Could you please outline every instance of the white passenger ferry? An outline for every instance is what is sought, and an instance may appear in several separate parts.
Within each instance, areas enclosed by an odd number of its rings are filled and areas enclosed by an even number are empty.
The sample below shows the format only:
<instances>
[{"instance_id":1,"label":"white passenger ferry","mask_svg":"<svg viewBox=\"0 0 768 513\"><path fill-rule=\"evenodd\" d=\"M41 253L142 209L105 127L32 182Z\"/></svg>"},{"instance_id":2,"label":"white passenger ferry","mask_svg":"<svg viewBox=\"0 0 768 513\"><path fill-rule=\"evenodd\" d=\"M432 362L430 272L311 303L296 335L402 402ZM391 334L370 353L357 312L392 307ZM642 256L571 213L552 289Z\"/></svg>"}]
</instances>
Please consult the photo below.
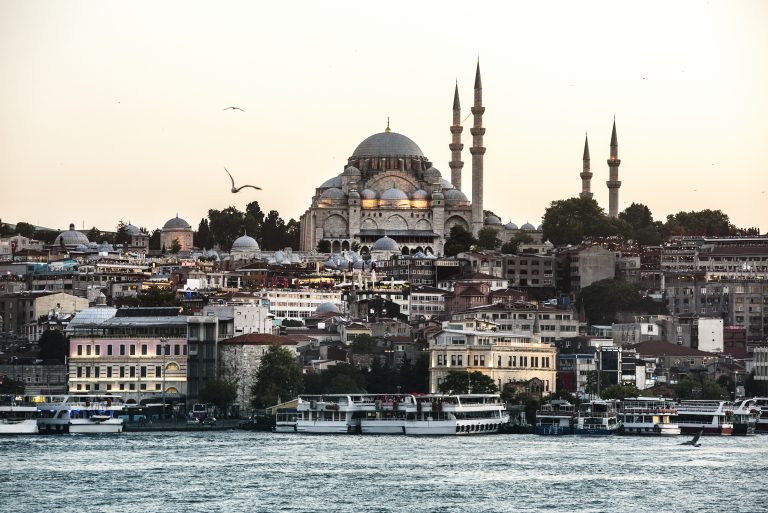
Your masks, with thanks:
<instances>
[{"instance_id":1,"label":"white passenger ferry","mask_svg":"<svg viewBox=\"0 0 768 513\"><path fill-rule=\"evenodd\" d=\"M622 426L621 430L622 434L631 435L679 435L681 431L677 421L677 409L675 403L668 399L660 397L636 397L623 400L619 408L618 417Z\"/></svg>"},{"instance_id":2,"label":"white passenger ferry","mask_svg":"<svg viewBox=\"0 0 768 513\"><path fill-rule=\"evenodd\" d=\"M542 405L542 409L536 412L536 416L535 433L539 435L569 435L573 434L575 415L576 413L573 405L566 400L554 399Z\"/></svg>"},{"instance_id":3,"label":"white passenger ferry","mask_svg":"<svg viewBox=\"0 0 768 513\"><path fill-rule=\"evenodd\" d=\"M10 396L5 398L0 405L0 435L30 434L34 434L38 433L37 423L38 411L36 405L27 403L24 397L16 396Z\"/></svg>"},{"instance_id":4,"label":"white passenger ferry","mask_svg":"<svg viewBox=\"0 0 768 513\"><path fill-rule=\"evenodd\" d=\"M355 433L360 432L360 405L365 402L365 395L339 394L327 394L323 395L303 395L299 396L296 408L296 432L303 433Z\"/></svg>"},{"instance_id":5,"label":"white passenger ferry","mask_svg":"<svg viewBox=\"0 0 768 513\"><path fill-rule=\"evenodd\" d=\"M733 428L732 435L753 435L756 431L756 426L762 409L756 405L757 401L754 397L750 399L745 399L735 404L732 418Z\"/></svg>"},{"instance_id":6,"label":"white passenger ferry","mask_svg":"<svg viewBox=\"0 0 768 513\"><path fill-rule=\"evenodd\" d=\"M754 397L754 406L759 410L758 417L756 423L755 429L756 433L761 433L765 434L768 433L768 397Z\"/></svg>"},{"instance_id":7,"label":"white passenger ferry","mask_svg":"<svg viewBox=\"0 0 768 513\"><path fill-rule=\"evenodd\" d=\"M707 400L682 400L678 406L678 422L682 434L695 434L701 432L707 435L721 435L730 436L733 431L733 424L731 419L733 412L733 405L730 401Z\"/></svg>"},{"instance_id":8,"label":"white passenger ferry","mask_svg":"<svg viewBox=\"0 0 768 513\"><path fill-rule=\"evenodd\" d=\"M415 396L415 407L409 407L407 412L404 431L405 435L470 435L498 433L510 418L505 406L498 394L462 394L460 395L437 395Z\"/></svg>"},{"instance_id":9,"label":"white passenger ferry","mask_svg":"<svg viewBox=\"0 0 768 513\"><path fill-rule=\"evenodd\" d=\"M280 433L291 433L297 431L297 413L296 409L293 408L289 409L277 410L275 426L272 429L273 432Z\"/></svg>"},{"instance_id":10,"label":"white passenger ferry","mask_svg":"<svg viewBox=\"0 0 768 513\"><path fill-rule=\"evenodd\" d=\"M621 424L618 418L615 401L609 401L596 400L587 402L581 404L576 419L576 424L573 432L578 435L610 435L615 434L619 431Z\"/></svg>"},{"instance_id":11,"label":"white passenger ferry","mask_svg":"<svg viewBox=\"0 0 768 513\"><path fill-rule=\"evenodd\" d=\"M38 407L41 416L38 420L38 428L40 433L118 433L123 431L123 419L119 417L123 413L124 404L120 396L104 395L65 395L46 398Z\"/></svg>"}]
</instances>

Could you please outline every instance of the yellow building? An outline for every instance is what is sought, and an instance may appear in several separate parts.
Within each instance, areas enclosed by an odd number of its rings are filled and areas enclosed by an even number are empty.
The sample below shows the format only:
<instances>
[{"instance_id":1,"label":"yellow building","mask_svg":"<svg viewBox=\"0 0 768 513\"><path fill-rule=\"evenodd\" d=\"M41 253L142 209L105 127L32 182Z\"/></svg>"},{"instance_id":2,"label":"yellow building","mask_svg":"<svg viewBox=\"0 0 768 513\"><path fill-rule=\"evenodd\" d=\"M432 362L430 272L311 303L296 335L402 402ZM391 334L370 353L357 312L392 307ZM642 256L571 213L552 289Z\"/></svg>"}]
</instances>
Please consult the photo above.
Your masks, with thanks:
<instances>
[{"instance_id":1,"label":"yellow building","mask_svg":"<svg viewBox=\"0 0 768 513\"><path fill-rule=\"evenodd\" d=\"M495 331L486 323L472 319L460 321L448 321L443 324L443 329L432 337L429 347L430 365L430 392L435 393L450 371L472 372L478 371L492 378L500 390L508 383L526 383L535 377L542 381L544 395L555 392L556 374L556 349L547 343L542 343L536 329L531 337L513 332Z\"/></svg>"}]
</instances>

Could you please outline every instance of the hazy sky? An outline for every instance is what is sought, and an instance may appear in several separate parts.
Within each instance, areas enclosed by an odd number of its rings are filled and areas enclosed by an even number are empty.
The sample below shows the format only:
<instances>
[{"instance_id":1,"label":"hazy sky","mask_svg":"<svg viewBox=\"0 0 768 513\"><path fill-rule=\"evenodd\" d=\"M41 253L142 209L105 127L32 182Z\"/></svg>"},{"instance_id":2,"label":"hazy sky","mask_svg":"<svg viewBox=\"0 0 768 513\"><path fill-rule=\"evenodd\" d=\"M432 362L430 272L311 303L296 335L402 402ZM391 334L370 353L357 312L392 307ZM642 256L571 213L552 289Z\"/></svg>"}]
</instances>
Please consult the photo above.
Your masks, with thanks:
<instances>
[{"instance_id":1,"label":"hazy sky","mask_svg":"<svg viewBox=\"0 0 768 513\"><path fill-rule=\"evenodd\" d=\"M209 208L243 207L257 199L264 210L277 209L286 221L305 212L316 186L341 172L358 142L384 129L389 115L392 129L413 139L447 179L454 80L458 80L464 117L469 114L476 58L480 55L486 112L485 205L507 221L539 223L549 202L579 194L584 133L589 133L595 199L607 210L608 155L612 119L616 115L619 145L620 210L634 202L647 203L657 220L682 210L722 209L737 226L768 226L768 1L614 2L317 2L50 2L0 0L0 217L7 222L25 221L44 226L113 229L121 218L153 230L177 213L196 227ZM260 184L265 190L231 194L225 165L240 183ZM471 183L469 120L465 124L464 181L467 194ZM234 104L247 112L221 110Z\"/></svg>"}]
</instances>

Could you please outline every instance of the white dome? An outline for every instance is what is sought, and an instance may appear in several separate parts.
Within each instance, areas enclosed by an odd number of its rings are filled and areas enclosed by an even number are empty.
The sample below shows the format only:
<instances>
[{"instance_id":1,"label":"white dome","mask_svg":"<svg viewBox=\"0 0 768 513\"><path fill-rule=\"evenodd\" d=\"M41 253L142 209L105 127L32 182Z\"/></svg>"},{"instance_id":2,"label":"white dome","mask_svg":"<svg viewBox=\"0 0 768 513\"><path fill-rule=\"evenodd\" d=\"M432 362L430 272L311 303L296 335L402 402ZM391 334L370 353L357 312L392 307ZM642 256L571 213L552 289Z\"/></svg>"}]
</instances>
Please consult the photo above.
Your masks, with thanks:
<instances>
[{"instance_id":1,"label":"white dome","mask_svg":"<svg viewBox=\"0 0 768 513\"><path fill-rule=\"evenodd\" d=\"M231 252L246 251L259 251L259 247L257 241L253 238L247 235L244 235L235 240L231 248Z\"/></svg>"}]
</instances>

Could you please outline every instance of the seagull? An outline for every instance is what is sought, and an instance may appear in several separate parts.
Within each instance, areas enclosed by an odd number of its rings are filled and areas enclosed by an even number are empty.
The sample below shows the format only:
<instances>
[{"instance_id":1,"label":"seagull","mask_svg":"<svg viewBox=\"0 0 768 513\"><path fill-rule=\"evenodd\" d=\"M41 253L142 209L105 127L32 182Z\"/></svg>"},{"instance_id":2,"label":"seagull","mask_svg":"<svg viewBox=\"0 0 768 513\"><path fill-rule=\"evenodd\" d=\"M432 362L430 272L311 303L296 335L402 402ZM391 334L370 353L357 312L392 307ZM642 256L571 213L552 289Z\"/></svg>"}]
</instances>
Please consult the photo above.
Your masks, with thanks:
<instances>
[{"instance_id":1,"label":"seagull","mask_svg":"<svg viewBox=\"0 0 768 513\"><path fill-rule=\"evenodd\" d=\"M647 80L647 76L640 75L641 79L646 80Z\"/></svg>"},{"instance_id":2,"label":"seagull","mask_svg":"<svg viewBox=\"0 0 768 513\"><path fill-rule=\"evenodd\" d=\"M249 187L253 188L257 190L262 190L261 188L253 185L245 185L238 188L235 187L234 179L233 178L230 172L225 168L225 170L229 176L231 180L232 184L231 192L233 193L237 193L241 190L245 188Z\"/></svg>"},{"instance_id":3,"label":"seagull","mask_svg":"<svg viewBox=\"0 0 768 513\"><path fill-rule=\"evenodd\" d=\"M224 110L239 110L243 112L246 112L242 108L234 106L231 106L226 108L222 109Z\"/></svg>"},{"instance_id":4,"label":"seagull","mask_svg":"<svg viewBox=\"0 0 768 513\"><path fill-rule=\"evenodd\" d=\"M682 443L679 445L690 445L696 447L700 447L701 445L698 441L703 432L702 428L691 440Z\"/></svg>"}]
</instances>

